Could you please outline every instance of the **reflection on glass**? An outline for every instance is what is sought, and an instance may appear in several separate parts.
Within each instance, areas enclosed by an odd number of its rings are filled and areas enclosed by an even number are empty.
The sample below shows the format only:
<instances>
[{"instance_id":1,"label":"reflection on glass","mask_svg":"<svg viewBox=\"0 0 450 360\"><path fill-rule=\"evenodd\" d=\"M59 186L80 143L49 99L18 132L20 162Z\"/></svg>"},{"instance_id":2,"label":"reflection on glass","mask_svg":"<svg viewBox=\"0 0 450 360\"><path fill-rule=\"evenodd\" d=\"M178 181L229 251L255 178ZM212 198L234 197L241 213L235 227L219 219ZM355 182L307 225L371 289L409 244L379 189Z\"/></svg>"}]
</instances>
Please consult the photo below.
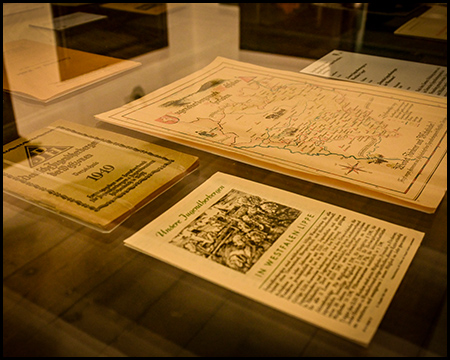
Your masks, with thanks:
<instances>
[{"instance_id":1,"label":"reflection on glass","mask_svg":"<svg viewBox=\"0 0 450 360\"><path fill-rule=\"evenodd\" d=\"M417 61L432 64L446 66L446 40L402 35L397 30L412 20L421 17L433 8L432 4L420 3L406 3L276 3L250 3L240 4L240 45L241 49L317 59L336 49L405 60Z\"/></svg>"},{"instance_id":2,"label":"reflection on glass","mask_svg":"<svg viewBox=\"0 0 450 360\"><path fill-rule=\"evenodd\" d=\"M58 45L69 48L124 59L128 59L168 46L167 18L166 5L157 3L148 4L134 3L88 4L83 4L76 6L68 4L52 4L53 22L60 26L60 30L56 31ZM82 23L76 22L82 15L86 16L86 22ZM60 18L66 19L66 26L61 26ZM90 20L89 16L97 15L97 20Z\"/></svg>"}]
</instances>

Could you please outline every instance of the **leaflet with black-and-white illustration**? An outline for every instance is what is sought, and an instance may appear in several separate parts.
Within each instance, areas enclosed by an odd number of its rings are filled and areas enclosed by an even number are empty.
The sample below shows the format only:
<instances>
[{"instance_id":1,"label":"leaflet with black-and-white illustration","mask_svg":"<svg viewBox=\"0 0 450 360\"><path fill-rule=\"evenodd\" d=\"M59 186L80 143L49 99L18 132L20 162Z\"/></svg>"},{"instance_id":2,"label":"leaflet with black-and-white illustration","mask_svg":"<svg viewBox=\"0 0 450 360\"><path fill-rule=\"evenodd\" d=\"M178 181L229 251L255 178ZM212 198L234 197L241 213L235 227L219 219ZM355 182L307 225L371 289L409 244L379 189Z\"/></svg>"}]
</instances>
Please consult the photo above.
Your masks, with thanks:
<instances>
[{"instance_id":1,"label":"leaflet with black-and-white illustration","mask_svg":"<svg viewBox=\"0 0 450 360\"><path fill-rule=\"evenodd\" d=\"M217 173L166 212L126 240L125 245L166 262L243 295L363 345L368 345L376 331L423 238L423 233L396 225L285 191L222 173Z\"/></svg>"}]
</instances>

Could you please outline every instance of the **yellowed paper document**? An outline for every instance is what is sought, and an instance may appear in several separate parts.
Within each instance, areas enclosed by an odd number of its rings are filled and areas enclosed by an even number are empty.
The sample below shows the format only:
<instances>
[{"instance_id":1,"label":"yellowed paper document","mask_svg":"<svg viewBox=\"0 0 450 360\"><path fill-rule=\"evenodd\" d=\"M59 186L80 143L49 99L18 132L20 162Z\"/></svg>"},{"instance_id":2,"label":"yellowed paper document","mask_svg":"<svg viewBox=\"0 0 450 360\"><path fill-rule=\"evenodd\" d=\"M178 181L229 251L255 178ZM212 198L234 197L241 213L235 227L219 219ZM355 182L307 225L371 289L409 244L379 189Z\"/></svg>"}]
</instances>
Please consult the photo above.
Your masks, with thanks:
<instances>
[{"instance_id":1,"label":"yellowed paper document","mask_svg":"<svg viewBox=\"0 0 450 360\"><path fill-rule=\"evenodd\" d=\"M30 99L41 101L46 103L105 79L141 65L134 61L118 59L106 56L70 49L29 40L20 40L4 44L3 53L4 62L3 73L3 89Z\"/></svg>"},{"instance_id":2,"label":"yellowed paper document","mask_svg":"<svg viewBox=\"0 0 450 360\"><path fill-rule=\"evenodd\" d=\"M417 37L447 41L447 6L435 5L430 8L430 9L420 16L412 19L393 32L398 35Z\"/></svg>"},{"instance_id":3,"label":"yellowed paper document","mask_svg":"<svg viewBox=\"0 0 450 360\"><path fill-rule=\"evenodd\" d=\"M434 212L446 192L447 114L447 99L399 90L341 81L262 67L219 57L212 63L203 69L124 106L96 116L100 120L148 133L268 169L329 186L428 212Z\"/></svg>"},{"instance_id":4,"label":"yellowed paper document","mask_svg":"<svg viewBox=\"0 0 450 360\"><path fill-rule=\"evenodd\" d=\"M101 231L111 231L137 210L195 169L199 165L196 157L132 138L107 131L88 127L68 122L60 121L30 135L12 142L3 147L3 190L13 195Z\"/></svg>"},{"instance_id":5,"label":"yellowed paper document","mask_svg":"<svg viewBox=\"0 0 450 360\"><path fill-rule=\"evenodd\" d=\"M368 345L377 329L423 238L422 233L288 192L222 173L217 173L165 213L126 240L125 245L166 262L231 290L363 345Z\"/></svg>"}]
</instances>

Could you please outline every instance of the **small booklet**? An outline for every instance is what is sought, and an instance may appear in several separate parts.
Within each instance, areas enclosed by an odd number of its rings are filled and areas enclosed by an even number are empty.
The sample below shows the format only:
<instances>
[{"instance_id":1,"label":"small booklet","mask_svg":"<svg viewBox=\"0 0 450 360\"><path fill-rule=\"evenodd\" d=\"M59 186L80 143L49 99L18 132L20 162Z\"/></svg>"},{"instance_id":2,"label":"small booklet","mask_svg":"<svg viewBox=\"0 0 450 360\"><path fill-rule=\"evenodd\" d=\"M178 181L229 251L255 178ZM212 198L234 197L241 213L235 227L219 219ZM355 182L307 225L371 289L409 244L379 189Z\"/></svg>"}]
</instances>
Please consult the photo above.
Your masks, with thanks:
<instances>
[{"instance_id":1,"label":"small booklet","mask_svg":"<svg viewBox=\"0 0 450 360\"><path fill-rule=\"evenodd\" d=\"M217 173L162 215L125 241L125 245L173 265L212 282L365 346L369 344L379 325L422 240L423 233L383 221L282 190L222 173Z\"/></svg>"},{"instance_id":2,"label":"small booklet","mask_svg":"<svg viewBox=\"0 0 450 360\"><path fill-rule=\"evenodd\" d=\"M50 210L103 232L110 232L137 210L195 169L198 165L199 158L130 137L103 130L63 121L59 121L24 138L17 139L3 147L3 191Z\"/></svg>"}]
</instances>

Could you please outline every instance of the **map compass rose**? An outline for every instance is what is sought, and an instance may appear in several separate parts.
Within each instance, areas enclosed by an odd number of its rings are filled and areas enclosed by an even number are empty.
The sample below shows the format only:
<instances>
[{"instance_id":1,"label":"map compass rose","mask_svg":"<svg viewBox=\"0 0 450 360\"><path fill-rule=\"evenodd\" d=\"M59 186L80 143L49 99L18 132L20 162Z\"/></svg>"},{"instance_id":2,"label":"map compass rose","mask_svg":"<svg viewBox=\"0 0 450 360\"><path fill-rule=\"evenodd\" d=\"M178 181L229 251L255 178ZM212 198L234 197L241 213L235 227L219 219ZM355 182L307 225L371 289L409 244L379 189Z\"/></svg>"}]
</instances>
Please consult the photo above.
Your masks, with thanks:
<instances>
[{"instance_id":1,"label":"map compass rose","mask_svg":"<svg viewBox=\"0 0 450 360\"><path fill-rule=\"evenodd\" d=\"M356 164L352 166L353 165L339 165L347 171L345 175L347 175L353 172L354 172L357 174L359 174L359 172L369 172L360 167L358 167L359 163L358 161Z\"/></svg>"}]
</instances>

